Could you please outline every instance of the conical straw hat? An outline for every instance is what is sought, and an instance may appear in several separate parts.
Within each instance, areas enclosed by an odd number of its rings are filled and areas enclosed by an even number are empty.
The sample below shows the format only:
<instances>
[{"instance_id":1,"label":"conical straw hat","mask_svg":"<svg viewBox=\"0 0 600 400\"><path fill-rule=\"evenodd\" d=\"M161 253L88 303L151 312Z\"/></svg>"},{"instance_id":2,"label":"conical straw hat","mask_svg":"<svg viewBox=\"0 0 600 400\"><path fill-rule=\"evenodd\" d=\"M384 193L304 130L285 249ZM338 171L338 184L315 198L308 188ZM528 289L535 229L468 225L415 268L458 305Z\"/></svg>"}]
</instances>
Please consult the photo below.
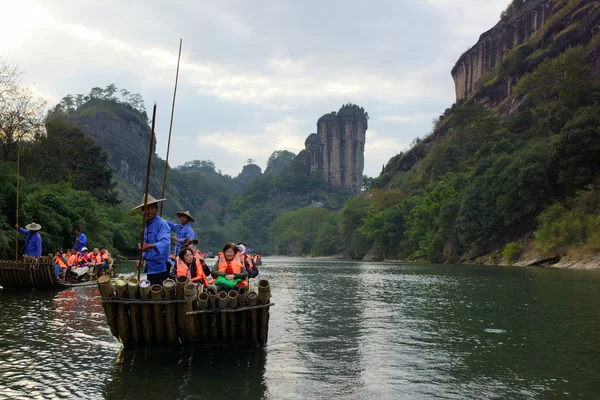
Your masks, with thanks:
<instances>
[{"instance_id":1,"label":"conical straw hat","mask_svg":"<svg viewBox=\"0 0 600 400\"><path fill-rule=\"evenodd\" d=\"M155 199L152 195L148 194L148 197L146 205L154 204L162 202L166 200L165 198L161 199ZM135 210L136 210L145 206L144 205L145 196L143 196L142 199L141 203L137 206L132 209Z\"/></svg>"}]
</instances>

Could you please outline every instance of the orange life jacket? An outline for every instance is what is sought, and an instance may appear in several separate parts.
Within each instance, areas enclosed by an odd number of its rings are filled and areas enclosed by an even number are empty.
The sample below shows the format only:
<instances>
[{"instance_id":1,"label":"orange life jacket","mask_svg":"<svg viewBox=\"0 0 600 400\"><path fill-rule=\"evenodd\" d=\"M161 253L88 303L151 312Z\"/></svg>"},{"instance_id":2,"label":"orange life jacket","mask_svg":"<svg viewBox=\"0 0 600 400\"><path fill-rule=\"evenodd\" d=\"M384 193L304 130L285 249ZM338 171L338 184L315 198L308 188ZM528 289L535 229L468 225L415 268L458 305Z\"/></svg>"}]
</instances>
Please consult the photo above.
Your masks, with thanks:
<instances>
[{"instance_id":1,"label":"orange life jacket","mask_svg":"<svg viewBox=\"0 0 600 400\"><path fill-rule=\"evenodd\" d=\"M237 253L234 258L228 263L223 253L221 252L218 259L219 263L218 264L218 272L225 272L228 274L237 274L241 273L244 268L244 264Z\"/></svg>"},{"instance_id":2,"label":"orange life jacket","mask_svg":"<svg viewBox=\"0 0 600 400\"><path fill-rule=\"evenodd\" d=\"M66 269L67 267L64 262L61 256L56 256L55 260L55 264L58 264L61 268Z\"/></svg>"},{"instance_id":3,"label":"orange life jacket","mask_svg":"<svg viewBox=\"0 0 600 400\"><path fill-rule=\"evenodd\" d=\"M78 261L78 255L76 254L72 254L68 259L68 265L71 266L77 263Z\"/></svg>"},{"instance_id":4,"label":"orange life jacket","mask_svg":"<svg viewBox=\"0 0 600 400\"><path fill-rule=\"evenodd\" d=\"M101 253L101 256L104 261L108 261L110 257L109 253L107 252L103 253Z\"/></svg>"},{"instance_id":5,"label":"orange life jacket","mask_svg":"<svg viewBox=\"0 0 600 400\"><path fill-rule=\"evenodd\" d=\"M99 252L97 255L93 255L92 253L92 260L95 261L96 264L102 264L103 262L102 256Z\"/></svg>"},{"instance_id":6,"label":"orange life jacket","mask_svg":"<svg viewBox=\"0 0 600 400\"><path fill-rule=\"evenodd\" d=\"M253 270L254 266L254 264L252 258L246 254L243 254L241 257L241 258L243 262L245 261L247 262L250 269L251 270Z\"/></svg>"},{"instance_id":7,"label":"orange life jacket","mask_svg":"<svg viewBox=\"0 0 600 400\"><path fill-rule=\"evenodd\" d=\"M195 263L195 274L193 274L189 267L178 257L176 258L177 272L177 276L185 276L189 278L192 282L199 281L205 286L208 286L208 281L205 275L201 264L199 259L195 257L194 259Z\"/></svg>"}]
</instances>

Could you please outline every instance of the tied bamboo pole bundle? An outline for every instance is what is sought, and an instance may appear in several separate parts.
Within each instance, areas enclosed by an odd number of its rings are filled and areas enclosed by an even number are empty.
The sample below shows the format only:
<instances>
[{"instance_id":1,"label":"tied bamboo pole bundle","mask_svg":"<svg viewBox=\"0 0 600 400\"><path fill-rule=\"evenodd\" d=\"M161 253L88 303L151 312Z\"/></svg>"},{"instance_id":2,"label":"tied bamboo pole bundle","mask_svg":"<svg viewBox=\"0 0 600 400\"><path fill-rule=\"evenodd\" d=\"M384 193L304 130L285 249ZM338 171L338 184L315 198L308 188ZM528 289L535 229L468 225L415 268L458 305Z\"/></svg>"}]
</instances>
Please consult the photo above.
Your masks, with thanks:
<instances>
[{"instance_id":1,"label":"tied bamboo pole bundle","mask_svg":"<svg viewBox=\"0 0 600 400\"><path fill-rule=\"evenodd\" d=\"M184 287L184 297L186 301L184 312L182 314L185 318L185 311L195 311L194 303L196 298L196 286L193 284L189 284ZM199 332L199 328L198 319L193 315L188 315L187 318L188 333L191 340L193 341L198 339Z\"/></svg>"},{"instance_id":2,"label":"tied bamboo pole bundle","mask_svg":"<svg viewBox=\"0 0 600 400\"><path fill-rule=\"evenodd\" d=\"M131 327L131 333L135 344L138 345L142 342L143 335L140 320L140 305L130 304L129 308ZM127 280L127 287L128 295L129 299L139 299L139 284L137 278L131 278Z\"/></svg>"},{"instance_id":3,"label":"tied bamboo pole bundle","mask_svg":"<svg viewBox=\"0 0 600 400\"><path fill-rule=\"evenodd\" d=\"M217 312L211 313L211 318L210 322L211 326L211 339L214 344L219 343L218 334L218 323ZM218 298L216 290L214 287L210 287L207 289L209 297L209 302L211 309L215 309L219 308L218 302Z\"/></svg>"},{"instance_id":4,"label":"tied bamboo pole bundle","mask_svg":"<svg viewBox=\"0 0 600 400\"><path fill-rule=\"evenodd\" d=\"M219 313L221 325L221 344L227 344L228 340L228 322L227 324L228 317L227 313ZM228 308L228 296L226 291L222 291L218 293L218 302L219 308L223 310Z\"/></svg>"},{"instance_id":5,"label":"tied bamboo pole bundle","mask_svg":"<svg viewBox=\"0 0 600 400\"><path fill-rule=\"evenodd\" d=\"M140 306L141 310L141 320L143 336L146 343L148 344L152 343L153 336L152 315L152 306L149 304L144 304ZM144 278L139 284L139 295L142 300L150 300L150 282Z\"/></svg>"},{"instance_id":6,"label":"tied bamboo pole bundle","mask_svg":"<svg viewBox=\"0 0 600 400\"><path fill-rule=\"evenodd\" d=\"M176 305L171 303L172 304L166 304L165 309L165 319L167 334L169 341L173 342L177 341L178 337L176 322ZM163 282L163 290L165 294L165 299L170 300L175 300L175 282L171 279L165 279Z\"/></svg>"},{"instance_id":7,"label":"tied bamboo pole bundle","mask_svg":"<svg viewBox=\"0 0 600 400\"><path fill-rule=\"evenodd\" d=\"M229 314L230 334L230 338L231 344L237 343L237 322L236 320L238 312L230 312ZM238 291L232 290L227 293L228 306L231 310L237 308L238 304ZM222 316L226 317L227 313Z\"/></svg>"},{"instance_id":8,"label":"tied bamboo pole bundle","mask_svg":"<svg viewBox=\"0 0 600 400\"><path fill-rule=\"evenodd\" d=\"M117 314L116 305L113 303L103 303L103 307L104 311L110 331L113 336L118 336ZM114 297L114 290L113 286L110 281L110 277L106 276L101 276L97 282L102 298L107 300Z\"/></svg>"},{"instance_id":9,"label":"tied bamboo pole bundle","mask_svg":"<svg viewBox=\"0 0 600 400\"><path fill-rule=\"evenodd\" d=\"M177 306L177 325L179 333L179 337L183 339L187 339L188 335L186 309L186 303L178 303ZM184 288L190 283L189 279L185 276L177 276L175 282L175 290L176 298L180 300L185 300L184 292Z\"/></svg>"},{"instance_id":10,"label":"tied bamboo pole bundle","mask_svg":"<svg viewBox=\"0 0 600 400\"><path fill-rule=\"evenodd\" d=\"M239 325L240 327L239 329L240 333L241 343L245 345L248 343L248 339L247 314L246 310L238 313L235 313L238 314ZM245 307L247 304L247 296L245 288L241 288L238 293L238 305L241 307Z\"/></svg>"},{"instance_id":11,"label":"tied bamboo pole bundle","mask_svg":"<svg viewBox=\"0 0 600 400\"><path fill-rule=\"evenodd\" d=\"M209 325L208 327L209 317L204 313L200 315L201 336L204 344L208 343L210 335L209 332ZM198 310L205 310L209 308L209 294L206 292L202 292L198 294L198 301L197 299L198 306Z\"/></svg>"},{"instance_id":12,"label":"tied bamboo pole bundle","mask_svg":"<svg viewBox=\"0 0 600 400\"><path fill-rule=\"evenodd\" d=\"M118 304L118 311L117 315L118 323L118 334L119 338L123 345L125 349L131 348L130 322L127 308L127 304ZM121 279L117 279L115 283L116 292L116 296L117 300L122 300L127 299L127 282Z\"/></svg>"},{"instance_id":13,"label":"tied bamboo pole bundle","mask_svg":"<svg viewBox=\"0 0 600 400\"><path fill-rule=\"evenodd\" d=\"M253 345L257 347L259 346L258 325L258 317L256 308L249 311L250 317L249 316L250 331L251 341ZM247 296L247 300L248 306L256 306L258 302L258 296L256 292L250 292Z\"/></svg>"},{"instance_id":14,"label":"tied bamboo pole bundle","mask_svg":"<svg viewBox=\"0 0 600 400\"><path fill-rule=\"evenodd\" d=\"M165 332L163 314L163 307L159 304L153 304L153 317L155 337L159 343L164 341L165 336ZM163 300L163 289L161 285L156 284L151 286L151 300Z\"/></svg>"},{"instance_id":15,"label":"tied bamboo pole bundle","mask_svg":"<svg viewBox=\"0 0 600 400\"><path fill-rule=\"evenodd\" d=\"M260 338L260 345L262 346L266 345L268 334L269 312L269 307L261 308L261 315ZM268 280L260 280L258 284L258 298L261 305L266 305L270 303L270 288Z\"/></svg>"}]
</instances>

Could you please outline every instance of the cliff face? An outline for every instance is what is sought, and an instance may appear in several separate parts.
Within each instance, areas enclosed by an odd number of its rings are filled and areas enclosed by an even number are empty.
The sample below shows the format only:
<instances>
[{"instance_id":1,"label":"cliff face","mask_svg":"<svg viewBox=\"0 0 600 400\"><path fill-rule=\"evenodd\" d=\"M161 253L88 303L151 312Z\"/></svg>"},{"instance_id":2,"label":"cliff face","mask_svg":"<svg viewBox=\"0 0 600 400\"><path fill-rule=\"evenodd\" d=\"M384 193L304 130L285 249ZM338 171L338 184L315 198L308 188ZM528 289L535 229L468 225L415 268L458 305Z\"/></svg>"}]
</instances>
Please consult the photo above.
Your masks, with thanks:
<instances>
[{"instance_id":1,"label":"cliff face","mask_svg":"<svg viewBox=\"0 0 600 400\"><path fill-rule=\"evenodd\" d=\"M515 57L520 65L521 70L515 71L515 59L509 61L504 69L510 69L510 74L505 71L495 72L501 75L490 84L484 82L485 89L477 101L487 104L496 104L511 94L511 89L525 73L533 71L545 58L554 57L571 47L588 43L592 37L600 31L599 13L600 1L596 0L528 0L519 10L504 18L494 27L481 35L478 42L460 57L451 72L454 81L457 102L466 99L481 88L481 78L501 65L507 53L525 43L529 46L526 53Z\"/></svg>"},{"instance_id":2,"label":"cliff face","mask_svg":"<svg viewBox=\"0 0 600 400\"><path fill-rule=\"evenodd\" d=\"M129 183L142 189L145 181L150 138L151 132L150 128L131 112L125 109L114 109L110 110L85 113L67 118L67 120L79 126L88 135L109 152L109 163L114 172L122 177ZM156 148L156 140L154 140L153 154Z\"/></svg>"},{"instance_id":3,"label":"cliff face","mask_svg":"<svg viewBox=\"0 0 600 400\"><path fill-rule=\"evenodd\" d=\"M552 8L555 0L530 0L518 11L512 15L502 20L494 27L480 36L479 41L459 58L451 73L455 83L456 100L459 101L471 95L474 90L476 84L484 73L499 65L507 51L518 46L541 28L552 13Z\"/></svg>"},{"instance_id":4,"label":"cliff face","mask_svg":"<svg viewBox=\"0 0 600 400\"><path fill-rule=\"evenodd\" d=\"M317 121L317 133L309 135L305 142L305 149L298 157L303 161L311 175L321 175L327 183L344 188L357 195L361 191L364 166L364 150L366 134L368 128L367 119L363 110L355 106L344 106L338 112L324 115Z\"/></svg>"}]
</instances>

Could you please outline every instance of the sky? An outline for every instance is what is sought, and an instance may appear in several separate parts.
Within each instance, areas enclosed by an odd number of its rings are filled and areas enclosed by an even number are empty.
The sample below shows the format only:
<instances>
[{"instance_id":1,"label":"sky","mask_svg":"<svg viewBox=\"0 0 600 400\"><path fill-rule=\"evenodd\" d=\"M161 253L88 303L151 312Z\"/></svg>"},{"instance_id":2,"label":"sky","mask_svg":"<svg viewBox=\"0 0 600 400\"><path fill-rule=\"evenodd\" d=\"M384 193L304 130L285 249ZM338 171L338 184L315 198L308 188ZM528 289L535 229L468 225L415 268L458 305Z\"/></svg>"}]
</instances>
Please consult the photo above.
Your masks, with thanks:
<instances>
[{"instance_id":1,"label":"sky","mask_svg":"<svg viewBox=\"0 0 600 400\"><path fill-rule=\"evenodd\" d=\"M475 44L481 34L496 24L510 0L168 0L0 0L3 19L0 29L0 56L17 65L24 73L24 82L52 106L67 94L88 93L93 86L105 87L111 83L143 96L150 115L153 102L157 103L157 154L165 159L179 41L184 39L169 159L171 167L193 160L212 160L219 171L236 177L250 158L264 170L269 156L275 150L302 151L307 135L315 133L317 119L349 102L363 106L370 116L365 148L365 174L375 178L390 158L409 147L414 138L422 137L431 131L432 121L455 102L454 85L450 71L462 53Z\"/></svg>"}]
</instances>

